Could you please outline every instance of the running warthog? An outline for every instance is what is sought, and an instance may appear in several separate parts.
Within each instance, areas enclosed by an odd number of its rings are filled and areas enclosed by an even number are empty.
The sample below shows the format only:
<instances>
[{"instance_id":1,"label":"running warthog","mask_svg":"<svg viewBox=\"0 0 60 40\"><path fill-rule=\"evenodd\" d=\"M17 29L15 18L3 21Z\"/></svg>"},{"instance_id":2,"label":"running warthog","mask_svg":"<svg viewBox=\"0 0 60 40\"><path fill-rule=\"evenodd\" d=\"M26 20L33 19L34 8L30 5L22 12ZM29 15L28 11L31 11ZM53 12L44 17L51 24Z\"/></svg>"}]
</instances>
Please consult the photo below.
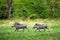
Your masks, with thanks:
<instances>
[{"instance_id":1,"label":"running warthog","mask_svg":"<svg viewBox=\"0 0 60 40\"><path fill-rule=\"evenodd\" d=\"M22 24L15 22L12 27L15 27L17 29L14 31L18 31L18 29L23 29L23 32L26 28L28 31L28 29L26 24Z\"/></svg>"},{"instance_id":2,"label":"running warthog","mask_svg":"<svg viewBox=\"0 0 60 40\"><path fill-rule=\"evenodd\" d=\"M39 30L40 32L40 29L44 29L45 32L45 29L48 29L49 32L49 30L47 24L38 24L36 23L33 28L35 29L36 28L35 32L36 31Z\"/></svg>"}]
</instances>

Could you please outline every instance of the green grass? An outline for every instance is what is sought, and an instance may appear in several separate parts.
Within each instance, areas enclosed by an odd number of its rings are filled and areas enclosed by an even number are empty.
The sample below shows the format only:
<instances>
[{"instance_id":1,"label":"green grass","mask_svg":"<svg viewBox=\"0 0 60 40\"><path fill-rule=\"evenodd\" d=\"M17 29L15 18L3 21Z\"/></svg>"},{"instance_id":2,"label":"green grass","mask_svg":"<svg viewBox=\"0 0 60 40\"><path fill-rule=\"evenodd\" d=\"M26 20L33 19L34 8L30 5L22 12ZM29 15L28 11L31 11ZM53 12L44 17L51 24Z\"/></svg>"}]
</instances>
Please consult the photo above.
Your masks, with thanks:
<instances>
[{"instance_id":1,"label":"green grass","mask_svg":"<svg viewBox=\"0 0 60 40\"><path fill-rule=\"evenodd\" d=\"M46 20L41 19L31 20L27 20L23 21L19 19L15 20L0 20L0 40L60 40L60 21L56 20L52 20L44 19ZM28 25L29 31L29 33L26 29L23 33L23 30L21 29L17 32L15 32L15 28L13 28L11 27L14 22L25 23ZM48 32L47 28L45 32L42 28L41 32L37 31L35 32L34 33L35 29L32 29L32 28L35 23L40 23L40 24L44 23L48 24L48 25L50 32Z\"/></svg>"}]
</instances>

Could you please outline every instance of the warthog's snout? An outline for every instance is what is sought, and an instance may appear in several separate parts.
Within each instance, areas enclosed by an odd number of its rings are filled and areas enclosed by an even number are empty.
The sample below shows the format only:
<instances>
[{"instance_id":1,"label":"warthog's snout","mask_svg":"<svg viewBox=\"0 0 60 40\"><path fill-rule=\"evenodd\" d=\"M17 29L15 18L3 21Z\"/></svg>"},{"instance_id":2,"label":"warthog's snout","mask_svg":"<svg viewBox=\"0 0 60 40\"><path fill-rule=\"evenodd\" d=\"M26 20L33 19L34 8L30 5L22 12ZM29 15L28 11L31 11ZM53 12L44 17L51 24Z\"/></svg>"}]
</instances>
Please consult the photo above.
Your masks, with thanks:
<instances>
[{"instance_id":1,"label":"warthog's snout","mask_svg":"<svg viewBox=\"0 0 60 40\"><path fill-rule=\"evenodd\" d=\"M32 28L35 29L35 27Z\"/></svg>"},{"instance_id":2,"label":"warthog's snout","mask_svg":"<svg viewBox=\"0 0 60 40\"><path fill-rule=\"evenodd\" d=\"M12 27L14 27L13 25Z\"/></svg>"}]
</instances>

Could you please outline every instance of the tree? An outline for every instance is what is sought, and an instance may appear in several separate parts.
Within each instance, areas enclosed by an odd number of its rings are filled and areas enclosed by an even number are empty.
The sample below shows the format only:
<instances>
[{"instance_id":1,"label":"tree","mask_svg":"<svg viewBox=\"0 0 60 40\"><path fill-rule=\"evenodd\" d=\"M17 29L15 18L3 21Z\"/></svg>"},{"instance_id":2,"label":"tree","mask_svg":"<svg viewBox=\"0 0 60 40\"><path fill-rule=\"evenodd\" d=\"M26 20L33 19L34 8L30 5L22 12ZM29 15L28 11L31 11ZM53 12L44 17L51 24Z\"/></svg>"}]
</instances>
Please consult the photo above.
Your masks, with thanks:
<instances>
[{"instance_id":1,"label":"tree","mask_svg":"<svg viewBox=\"0 0 60 40\"><path fill-rule=\"evenodd\" d=\"M12 0L7 0L8 9L7 12L7 18L10 19L12 7Z\"/></svg>"}]
</instances>

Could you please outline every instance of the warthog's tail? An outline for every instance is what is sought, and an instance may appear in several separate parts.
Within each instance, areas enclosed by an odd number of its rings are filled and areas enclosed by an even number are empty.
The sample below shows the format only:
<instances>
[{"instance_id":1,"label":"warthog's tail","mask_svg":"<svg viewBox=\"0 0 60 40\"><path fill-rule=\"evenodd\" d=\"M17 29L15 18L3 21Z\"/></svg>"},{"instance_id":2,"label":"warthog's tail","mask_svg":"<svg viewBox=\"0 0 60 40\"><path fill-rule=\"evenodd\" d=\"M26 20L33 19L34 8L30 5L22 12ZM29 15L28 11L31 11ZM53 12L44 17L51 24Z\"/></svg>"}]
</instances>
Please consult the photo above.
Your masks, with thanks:
<instances>
[{"instance_id":1,"label":"warthog's tail","mask_svg":"<svg viewBox=\"0 0 60 40\"><path fill-rule=\"evenodd\" d=\"M29 30L26 26L26 28L28 31L29 33Z\"/></svg>"},{"instance_id":2,"label":"warthog's tail","mask_svg":"<svg viewBox=\"0 0 60 40\"><path fill-rule=\"evenodd\" d=\"M47 27L46 29L50 32L49 28Z\"/></svg>"},{"instance_id":3,"label":"warthog's tail","mask_svg":"<svg viewBox=\"0 0 60 40\"><path fill-rule=\"evenodd\" d=\"M49 28L47 27L49 26L44 27L50 32ZM44 28L44 30L45 30L45 29Z\"/></svg>"}]
</instances>

